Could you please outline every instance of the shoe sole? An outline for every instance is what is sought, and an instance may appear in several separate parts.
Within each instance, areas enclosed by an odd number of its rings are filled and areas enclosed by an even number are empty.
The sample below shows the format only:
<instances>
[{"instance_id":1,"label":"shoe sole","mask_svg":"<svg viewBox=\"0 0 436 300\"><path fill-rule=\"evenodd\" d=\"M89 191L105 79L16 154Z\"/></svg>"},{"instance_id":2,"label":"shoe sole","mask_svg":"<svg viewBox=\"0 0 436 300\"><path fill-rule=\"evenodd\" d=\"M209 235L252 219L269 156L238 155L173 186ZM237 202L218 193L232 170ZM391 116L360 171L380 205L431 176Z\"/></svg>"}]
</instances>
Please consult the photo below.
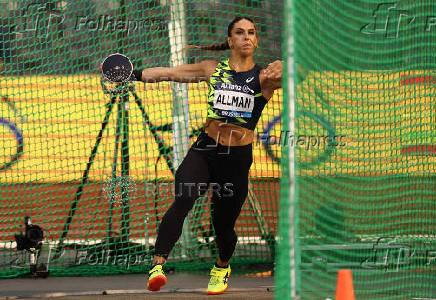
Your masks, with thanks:
<instances>
[{"instance_id":1,"label":"shoe sole","mask_svg":"<svg viewBox=\"0 0 436 300\"><path fill-rule=\"evenodd\" d=\"M206 294L209 295L217 295L222 294L227 290L227 286L224 290L217 292L207 291Z\"/></svg>"},{"instance_id":2,"label":"shoe sole","mask_svg":"<svg viewBox=\"0 0 436 300\"><path fill-rule=\"evenodd\" d=\"M148 281L148 284L147 289L150 291L160 291L162 286L166 284L167 280L166 277L162 276L157 276L152 279Z\"/></svg>"}]
</instances>

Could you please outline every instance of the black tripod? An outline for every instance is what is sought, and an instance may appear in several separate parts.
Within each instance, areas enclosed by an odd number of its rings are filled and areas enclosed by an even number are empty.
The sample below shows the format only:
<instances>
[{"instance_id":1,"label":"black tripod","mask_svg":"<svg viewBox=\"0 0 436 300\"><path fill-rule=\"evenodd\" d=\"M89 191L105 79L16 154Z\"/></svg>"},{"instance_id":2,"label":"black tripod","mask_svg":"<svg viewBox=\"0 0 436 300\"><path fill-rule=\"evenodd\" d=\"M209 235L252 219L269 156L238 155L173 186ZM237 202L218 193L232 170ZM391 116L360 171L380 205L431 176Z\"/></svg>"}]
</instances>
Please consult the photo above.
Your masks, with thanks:
<instances>
[{"instance_id":1,"label":"black tripod","mask_svg":"<svg viewBox=\"0 0 436 300\"><path fill-rule=\"evenodd\" d=\"M129 119L127 107L129 103L129 92L134 96L135 102L139 108L145 123L149 128L159 148L159 157L163 156L169 169L174 173L174 168L171 156L172 146L166 146L157 131L168 131L172 129L170 125L162 126L154 126L151 122L144 108L141 100L136 93L132 82L126 82L120 84L112 90L108 90L102 77L101 81L103 90L107 94L111 94L111 99L106 105L107 110L100 130L90 156L80 184L76 191L74 199L70 207L69 213L63 228L59 243L56 250L54 258L59 258L66 238L84 188L88 181L89 172L95 157L114 106L117 102L117 119L114 154L111 173L110 198L110 203L109 220L107 230L107 240L101 246L119 249L123 249L122 252L133 247L137 250L146 251L150 249L138 249L139 245L133 245L129 240L130 221L129 198ZM117 162L119 147L121 143L121 178L123 183L120 187L122 211L121 234L118 238L113 235L112 223L114 206L115 188L115 184L117 181Z\"/></svg>"}]
</instances>

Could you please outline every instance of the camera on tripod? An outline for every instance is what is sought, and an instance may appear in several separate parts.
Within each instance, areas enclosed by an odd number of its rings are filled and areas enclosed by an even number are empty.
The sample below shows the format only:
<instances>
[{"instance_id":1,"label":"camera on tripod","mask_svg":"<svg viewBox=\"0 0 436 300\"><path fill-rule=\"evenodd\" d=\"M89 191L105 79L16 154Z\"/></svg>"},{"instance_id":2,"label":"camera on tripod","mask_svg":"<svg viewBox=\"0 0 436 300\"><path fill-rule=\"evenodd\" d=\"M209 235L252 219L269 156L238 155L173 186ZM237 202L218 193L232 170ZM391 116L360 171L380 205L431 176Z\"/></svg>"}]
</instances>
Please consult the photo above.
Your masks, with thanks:
<instances>
[{"instance_id":1,"label":"camera on tripod","mask_svg":"<svg viewBox=\"0 0 436 300\"><path fill-rule=\"evenodd\" d=\"M44 237L43 231L40 226L36 225L32 225L30 217L26 215L25 220L25 232L20 234L16 234L15 237L17 245L17 250L25 250L30 252L30 272L32 276L44 278L48 277L49 273L47 266L43 264L37 265L38 258L42 247L43 236Z\"/></svg>"},{"instance_id":2,"label":"camera on tripod","mask_svg":"<svg viewBox=\"0 0 436 300\"><path fill-rule=\"evenodd\" d=\"M17 245L17 250L26 250L31 251L40 250L42 245L43 235L43 230L37 225L32 225L30 217L26 216L25 219L25 230L24 234L16 234L15 237Z\"/></svg>"}]
</instances>

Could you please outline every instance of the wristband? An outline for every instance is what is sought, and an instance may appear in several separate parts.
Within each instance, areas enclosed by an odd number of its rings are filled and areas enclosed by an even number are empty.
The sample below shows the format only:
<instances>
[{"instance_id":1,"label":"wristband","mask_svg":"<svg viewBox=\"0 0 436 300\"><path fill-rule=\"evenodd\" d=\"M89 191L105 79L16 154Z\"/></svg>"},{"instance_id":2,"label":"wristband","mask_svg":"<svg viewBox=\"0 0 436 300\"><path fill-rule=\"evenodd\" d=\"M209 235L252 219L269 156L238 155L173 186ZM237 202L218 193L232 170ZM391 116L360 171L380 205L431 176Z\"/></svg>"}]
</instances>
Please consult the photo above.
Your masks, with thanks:
<instances>
[{"instance_id":1,"label":"wristband","mask_svg":"<svg viewBox=\"0 0 436 300\"><path fill-rule=\"evenodd\" d=\"M133 70L131 78L134 81L142 81L142 73L143 69L135 69L137 70Z\"/></svg>"}]
</instances>

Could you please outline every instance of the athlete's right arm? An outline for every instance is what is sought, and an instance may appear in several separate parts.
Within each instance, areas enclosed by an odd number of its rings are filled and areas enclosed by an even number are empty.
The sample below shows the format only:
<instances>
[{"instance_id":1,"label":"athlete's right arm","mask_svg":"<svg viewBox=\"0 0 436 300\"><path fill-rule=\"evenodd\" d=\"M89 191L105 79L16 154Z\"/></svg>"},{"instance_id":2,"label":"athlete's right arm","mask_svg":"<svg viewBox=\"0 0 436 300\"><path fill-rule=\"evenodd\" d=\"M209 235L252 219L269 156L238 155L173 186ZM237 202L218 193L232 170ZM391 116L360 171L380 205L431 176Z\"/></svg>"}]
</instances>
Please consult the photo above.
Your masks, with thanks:
<instances>
[{"instance_id":1,"label":"athlete's right arm","mask_svg":"<svg viewBox=\"0 0 436 300\"><path fill-rule=\"evenodd\" d=\"M187 83L191 82L208 81L210 77L213 73L219 61L211 60L204 60L200 62L193 64L186 64L174 67L159 67L147 68L142 71L141 81L146 82L172 81L179 82L183 82Z\"/></svg>"}]
</instances>

